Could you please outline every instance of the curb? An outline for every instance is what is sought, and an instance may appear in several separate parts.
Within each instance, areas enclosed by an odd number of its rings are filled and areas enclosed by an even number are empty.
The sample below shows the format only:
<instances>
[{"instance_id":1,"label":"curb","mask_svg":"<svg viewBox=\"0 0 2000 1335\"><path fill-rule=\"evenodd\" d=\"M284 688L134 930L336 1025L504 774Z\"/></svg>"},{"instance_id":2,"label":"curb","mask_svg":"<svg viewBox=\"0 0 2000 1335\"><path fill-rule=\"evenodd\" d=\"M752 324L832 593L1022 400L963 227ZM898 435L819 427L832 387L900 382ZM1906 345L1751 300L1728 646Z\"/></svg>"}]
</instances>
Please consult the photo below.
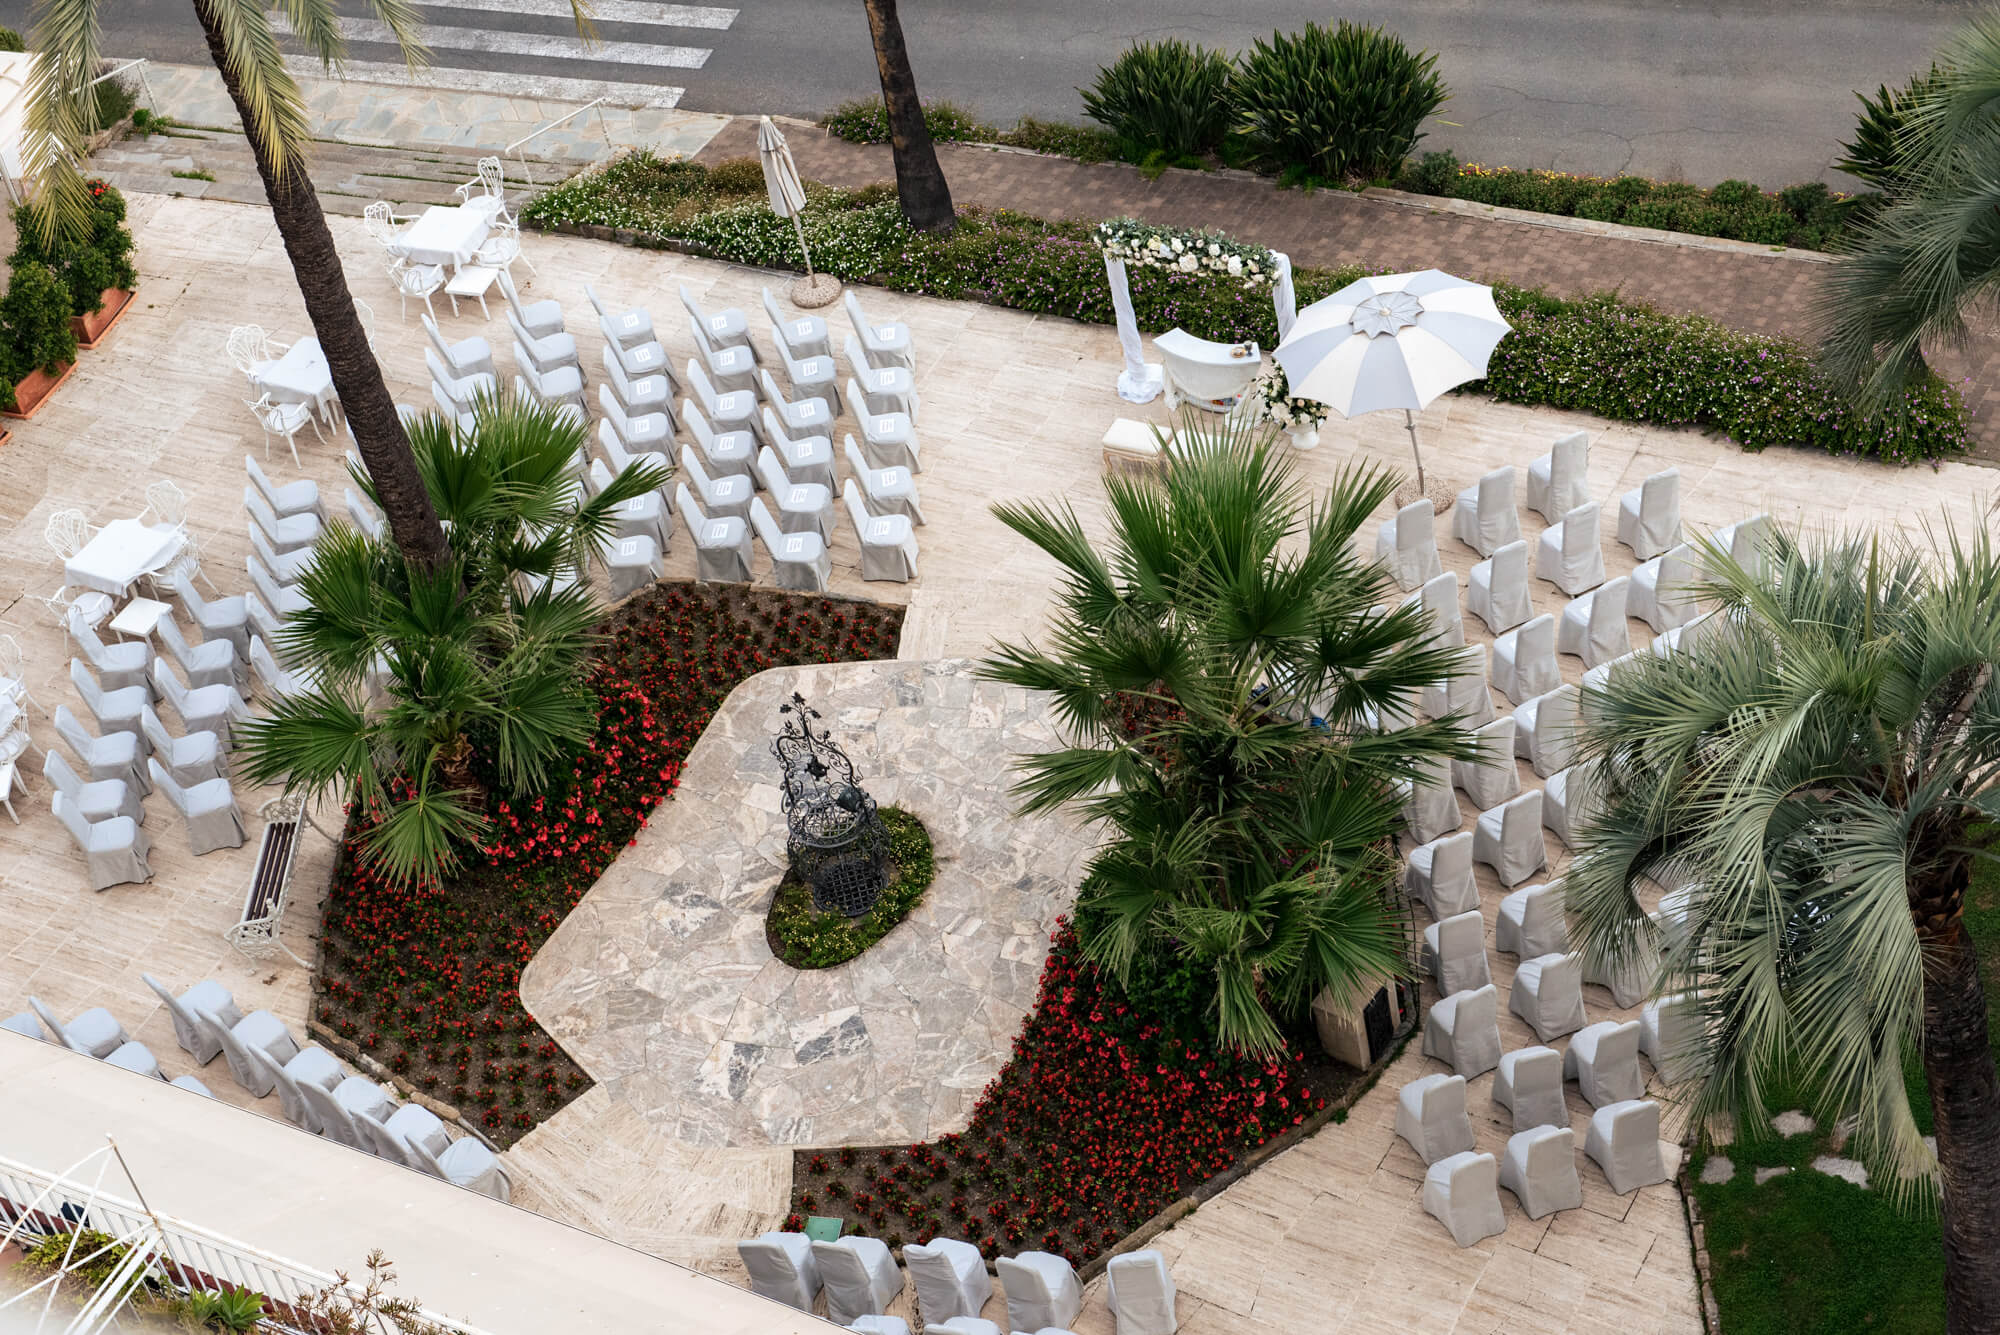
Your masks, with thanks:
<instances>
[{"instance_id":1,"label":"curb","mask_svg":"<svg viewBox=\"0 0 2000 1335\"><path fill-rule=\"evenodd\" d=\"M1706 1244L1705 1225L1701 1216L1690 1171L1692 1160L1692 1146L1690 1141L1684 1145L1683 1159L1675 1180L1683 1205L1683 1211L1690 1228L1690 1239L1706 1335L1721 1335L1722 1325L1712 1277L1712 1261Z\"/></svg>"}]
</instances>

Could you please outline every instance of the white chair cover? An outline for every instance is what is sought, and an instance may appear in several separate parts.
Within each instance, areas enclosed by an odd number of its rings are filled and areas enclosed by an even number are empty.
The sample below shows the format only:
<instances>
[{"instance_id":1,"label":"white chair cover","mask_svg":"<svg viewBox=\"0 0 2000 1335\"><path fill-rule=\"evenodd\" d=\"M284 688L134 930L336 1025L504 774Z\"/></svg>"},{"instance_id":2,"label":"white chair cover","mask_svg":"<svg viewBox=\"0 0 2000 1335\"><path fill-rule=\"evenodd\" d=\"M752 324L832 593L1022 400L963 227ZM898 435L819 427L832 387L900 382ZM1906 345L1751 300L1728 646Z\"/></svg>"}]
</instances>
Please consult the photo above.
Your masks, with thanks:
<instances>
[{"instance_id":1,"label":"white chair cover","mask_svg":"<svg viewBox=\"0 0 2000 1335\"><path fill-rule=\"evenodd\" d=\"M609 596L614 603L651 585L663 576L664 570L659 547L651 536L640 534L612 538L601 553L609 577Z\"/></svg>"},{"instance_id":2,"label":"white chair cover","mask_svg":"<svg viewBox=\"0 0 2000 1335\"><path fill-rule=\"evenodd\" d=\"M1176 1289L1162 1254L1156 1249L1142 1249L1114 1257L1107 1264L1107 1306L1117 1319L1117 1335L1174 1335L1178 1325L1175 1305Z\"/></svg>"},{"instance_id":3,"label":"white chair cover","mask_svg":"<svg viewBox=\"0 0 2000 1335\"><path fill-rule=\"evenodd\" d=\"M1494 711L1488 687L1486 646L1467 643L1456 652L1457 672L1443 683L1422 688L1419 703L1423 712L1436 719L1455 714L1459 715L1463 726L1478 727L1494 719Z\"/></svg>"},{"instance_id":4,"label":"white chair cover","mask_svg":"<svg viewBox=\"0 0 2000 1335\"><path fill-rule=\"evenodd\" d=\"M1577 954L1549 954L1524 961L1517 967L1510 995L1509 1010L1528 1023L1542 1042L1583 1029L1586 1019L1581 993L1582 977L1581 962Z\"/></svg>"},{"instance_id":5,"label":"white chair cover","mask_svg":"<svg viewBox=\"0 0 2000 1335\"><path fill-rule=\"evenodd\" d=\"M1510 893L1501 900L1496 918L1496 949L1526 960L1567 950L1567 934L1562 879L1545 883L1532 885Z\"/></svg>"},{"instance_id":6,"label":"white chair cover","mask_svg":"<svg viewBox=\"0 0 2000 1335\"><path fill-rule=\"evenodd\" d=\"M1473 836L1469 830L1434 839L1412 850L1406 867L1405 886L1412 898L1422 901L1436 921L1479 909L1479 896L1473 873Z\"/></svg>"},{"instance_id":7,"label":"white chair cover","mask_svg":"<svg viewBox=\"0 0 2000 1335\"><path fill-rule=\"evenodd\" d=\"M148 973L142 973L142 980L166 1005L174 1028L178 1044L193 1057L198 1066L205 1066L223 1051L220 1042L203 1027L198 1012L207 1011L225 1025L234 1026L243 1017L230 989L218 981L209 978L195 984L177 997L164 983Z\"/></svg>"},{"instance_id":8,"label":"white chair cover","mask_svg":"<svg viewBox=\"0 0 2000 1335\"><path fill-rule=\"evenodd\" d=\"M685 484L677 484L676 501L687 530L695 542L697 558L697 580L714 582L748 582L751 578L752 552L749 527L743 519L728 516L708 517L695 503Z\"/></svg>"},{"instance_id":9,"label":"white chair cover","mask_svg":"<svg viewBox=\"0 0 2000 1335\"><path fill-rule=\"evenodd\" d=\"M957 1316L977 1317L993 1293L993 1281L975 1244L938 1236L927 1245L907 1243L902 1254L928 1329Z\"/></svg>"},{"instance_id":10,"label":"white chair cover","mask_svg":"<svg viewBox=\"0 0 2000 1335\"><path fill-rule=\"evenodd\" d=\"M1568 848L1575 850L1580 833L1594 822L1601 805L1594 801L1593 780L1597 761L1574 764L1550 775L1544 785L1543 824Z\"/></svg>"},{"instance_id":11,"label":"white chair cover","mask_svg":"<svg viewBox=\"0 0 2000 1335\"><path fill-rule=\"evenodd\" d=\"M1614 1193L1621 1196L1647 1185L1667 1181L1668 1170L1659 1140L1660 1106L1652 1100L1631 1100L1602 1107L1592 1115L1584 1151L1601 1167Z\"/></svg>"},{"instance_id":12,"label":"white chair cover","mask_svg":"<svg viewBox=\"0 0 2000 1335\"><path fill-rule=\"evenodd\" d=\"M861 548L863 577L865 581L909 582L917 576L918 547L911 522L905 515L870 515L851 476L844 483L843 498Z\"/></svg>"},{"instance_id":13,"label":"white chair cover","mask_svg":"<svg viewBox=\"0 0 2000 1335\"><path fill-rule=\"evenodd\" d=\"M1662 1080L1671 1085L1691 1073L1695 1067L1703 1032L1703 1023L1697 998L1690 992L1679 992L1645 1003L1640 1016L1640 1048Z\"/></svg>"},{"instance_id":14,"label":"white chair cover","mask_svg":"<svg viewBox=\"0 0 2000 1335\"><path fill-rule=\"evenodd\" d=\"M1492 866L1503 884L1510 887L1520 883L1547 865L1541 826L1542 794L1539 790L1530 790L1498 807L1482 811L1475 825L1475 860Z\"/></svg>"},{"instance_id":15,"label":"white chair cover","mask_svg":"<svg viewBox=\"0 0 2000 1335\"><path fill-rule=\"evenodd\" d=\"M1699 573L1693 548L1684 542L1637 567L1629 578L1628 609L1630 615L1644 619L1656 634L1682 624L1697 612L1698 606L1693 583Z\"/></svg>"},{"instance_id":16,"label":"white chair cover","mask_svg":"<svg viewBox=\"0 0 2000 1335\"><path fill-rule=\"evenodd\" d=\"M1544 613L1497 637L1492 646L1491 684L1516 705L1562 685L1561 671L1555 655L1556 623L1555 615Z\"/></svg>"},{"instance_id":17,"label":"white chair cover","mask_svg":"<svg viewBox=\"0 0 2000 1335\"><path fill-rule=\"evenodd\" d=\"M1540 1125L1569 1126L1569 1118L1564 1092L1562 1053L1545 1046L1530 1046L1505 1053L1499 1060L1493 1091L1494 1103L1510 1109L1514 1133Z\"/></svg>"},{"instance_id":18,"label":"white chair cover","mask_svg":"<svg viewBox=\"0 0 2000 1335\"><path fill-rule=\"evenodd\" d=\"M872 1237L844 1237L834 1240L813 1240L812 1249L826 1296L828 1320L844 1325L864 1315L882 1313L902 1291L902 1275L886 1242Z\"/></svg>"},{"instance_id":19,"label":"white chair cover","mask_svg":"<svg viewBox=\"0 0 2000 1335\"><path fill-rule=\"evenodd\" d=\"M61 1044L74 1051L99 1059L104 1058L128 1041L128 1036L121 1023L107 1009L100 1007L84 1011L65 1024L37 997L31 994L27 998L29 1005L51 1037L49 1041Z\"/></svg>"},{"instance_id":20,"label":"white chair cover","mask_svg":"<svg viewBox=\"0 0 2000 1335\"><path fill-rule=\"evenodd\" d=\"M1646 478L1641 487L1627 492L1621 497L1617 531L1618 541L1632 549L1639 560L1644 561L1659 555L1681 540L1679 480L1678 468L1670 468Z\"/></svg>"},{"instance_id":21,"label":"white chair cover","mask_svg":"<svg viewBox=\"0 0 2000 1335\"><path fill-rule=\"evenodd\" d=\"M1586 667L1595 667L1631 652L1630 634L1626 625L1629 579L1622 576L1602 583L1595 589L1578 596L1565 607L1558 634L1558 652L1582 657Z\"/></svg>"},{"instance_id":22,"label":"white chair cover","mask_svg":"<svg viewBox=\"0 0 2000 1335\"><path fill-rule=\"evenodd\" d=\"M996 1259L996 1270L1006 1298L1009 1330L1018 1331L1037 1331L1049 1326L1068 1328L1082 1309L1081 1287L1071 1263L1059 1256L1038 1250Z\"/></svg>"},{"instance_id":23,"label":"white chair cover","mask_svg":"<svg viewBox=\"0 0 2000 1335\"><path fill-rule=\"evenodd\" d=\"M1606 987L1619 1007L1628 1008L1637 1005L1652 992L1661 961L1657 943L1635 936L1624 955L1614 960L1607 954L1586 964L1582 981Z\"/></svg>"},{"instance_id":24,"label":"white chair cover","mask_svg":"<svg viewBox=\"0 0 2000 1335\"><path fill-rule=\"evenodd\" d=\"M1492 981L1484 944L1484 925L1480 913L1475 909L1431 924L1425 928L1422 938L1421 960L1424 971L1432 975L1440 996L1483 987Z\"/></svg>"},{"instance_id":25,"label":"white chair cover","mask_svg":"<svg viewBox=\"0 0 2000 1335\"><path fill-rule=\"evenodd\" d=\"M1564 1058L1565 1079L1576 1079L1581 1094L1594 1108L1641 1097L1645 1084L1639 1061L1641 1026L1637 1020L1624 1022L1602 1021L1587 1025L1573 1035Z\"/></svg>"},{"instance_id":26,"label":"white chair cover","mask_svg":"<svg viewBox=\"0 0 2000 1335\"><path fill-rule=\"evenodd\" d=\"M1753 574L1767 575L1769 564L1767 548L1772 521L1768 513L1760 513L1716 531L1709 541L1728 553L1739 566Z\"/></svg>"},{"instance_id":27,"label":"white chair cover","mask_svg":"<svg viewBox=\"0 0 2000 1335\"><path fill-rule=\"evenodd\" d=\"M1431 628L1439 646L1463 646L1465 641L1458 591L1458 579L1456 573L1448 571L1426 580L1420 592L1405 601L1420 603L1428 614Z\"/></svg>"},{"instance_id":28,"label":"white chair cover","mask_svg":"<svg viewBox=\"0 0 2000 1335\"><path fill-rule=\"evenodd\" d=\"M1521 539L1521 531L1515 501L1515 470L1509 465L1485 473L1476 484L1459 492L1453 512L1453 536L1485 557L1491 557L1497 549Z\"/></svg>"},{"instance_id":29,"label":"white chair cover","mask_svg":"<svg viewBox=\"0 0 2000 1335\"><path fill-rule=\"evenodd\" d=\"M186 822L192 853L198 856L219 850L241 847L247 837L229 780L221 777L190 788L182 788L156 759L148 759L148 769L154 785L166 794Z\"/></svg>"},{"instance_id":30,"label":"white chair cover","mask_svg":"<svg viewBox=\"0 0 2000 1335\"><path fill-rule=\"evenodd\" d=\"M1587 433L1579 431L1566 434L1555 441L1550 452L1531 462L1528 469L1526 499L1528 507L1540 513L1547 522L1554 523L1571 510L1588 502L1590 498L1587 475L1589 438Z\"/></svg>"},{"instance_id":31,"label":"white chair cover","mask_svg":"<svg viewBox=\"0 0 2000 1335\"><path fill-rule=\"evenodd\" d=\"M1395 1127L1396 1134L1406 1140L1427 1165L1450 1156L1472 1148L1474 1140L1466 1104L1466 1079L1463 1075L1435 1073L1410 1081L1399 1090Z\"/></svg>"},{"instance_id":32,"label":"white chair cover","mask_svg":"<svg viewBox=\"0 0 2000 1335\"><path fill-rule=\"evenodd\" d=\"M1581 1207L1582 1187L1575 1159L1574 1132L1567 1126L1540 1126L1516 1132L1509 1140L1499 1171L1499 1185L1513 1193L1530 1219L1539 1219L1557 1210Z\"/></svg>"},{"instance_id":33,"label":"white chair cover","mask_svg":"<svg viewBox=\"0 0 2000 1335\"><path fill-rule=\"evenodd\" d=\"M1404 796L1402 815L1406 828L1414 838L1427 842L1459 828L1463 822L1452 779L1452 762L1449 758L1439 757L1422 763L1423 777L1413 785L1406 781L1398 785Z\"/></svg>"},{"instance_id":34,"label":"white chair cover","mask_svg":"<svg viewBox=\"0 0 2000 1335\"><path fill-rule=\"evenodd\" d=\"M1378 530L1375 558L1384 564L1404 590L1415 590L1443 572L1435 540L1435 509L1427 497L1400 508L1395 516L1383 523Z\"/></svg>"},{"instance_id":35,"label":"white chair cover","mask_svg":"<svg viewBox=\"0 0 2000 1335\"><path fill-rule=\"evenodd\" d=\"M1498 1171L1495 1156L1466 1151L1432 1164L1427 1172L1422 1195L1424 1209L1443 1223L1459 1247L1470 1247L1485 1238L1505 1232L1505 1217L1498 1198Z\"/></svg>"},{"instance_id":36,"label":"white chair cover","mask_svg":"<svg viewBox=\"0 0 2000 1335\"><path fill-rule=\"evenodd\" d=\"M1524 702L1513 712L1514 734L1514 754L1528 760L1536 774L1545 778L1570 764L1576 749L1579 718L1579 690L1574 684L1564 684L1547 693Z\"/></svg>"},{"instance_id":37,"label":"white chair cover","mask_svg":"<svg viewBox=\"0 0 2000 1335\"><path fill-rule=\"evenodd\" d=\"M1496 807L1518 794L1521 788L1515 757L1516 719L1510 714L1477 728L1472 735L1479 748L1479 759L1472 761L1452 761L1454 783L1465 791L1474 804L1482 810Z\"/></svg>"},{"instance_id":38,"label":"white chair cover","mask_svg":"<svg viewBox=\"0 0 2000 1335\"><path fill-rule=\"evenodd\" d=\"M1498 992L1491 983L1482 987L1445 996L1426 1014L1422 1050L1425 1055L1448 1063L1457 1075L1470 1079L1498 1066L1503 1052L1498 1027Z\"/></svg>"},{"instance_id":39,"label":"white chair cover","mask_svg":"<svg viewBox=\"0 0 2000 1335\"><path fill-rule=\"evenodd\" d=\"M61 791L51 794L51 811L64 826L86 861L87 882L95 892L121 884L143 882L153 875L148 860L150 845L145 834L130 817L116 816L94 822L87 822Z\"/></svg>"},{"instance_id":40,"label":"white chair cover","mask_svg":"<svg viewBox=\"0 0 2000 1335\"><path fill-rule=\"evenodd\" d=\"M1498 634L1520 625L1534 616L1531 590L1529 549L1525 541L1517 540L1497 548L1488 559L1475 564L1469 573L1466 603L1468 610L1481 618L1491 632Z\"/></svg>"},{"instance_id":41,"label":"white chair cover","mask_svg":"<svg viewBox=\"0 0 2000 1335\"><path fill-rule=\"evenodd\" d=\"M752 499L750 507L752 527L774 560L776 583L782 588L808 592L824 592L830 579L831 562L824 543L815 532L787 533L781 530L760 499Z\"/></svg>"},{"instance_id":42,"label":"white chair cover","mask_svg":"<svg viewBox=\"0 0 2000 1335\"><path fill-rule=\"evenodd\" d=\"M1598 507L1587 502L1566 513L1560 521L1545 529L1539 540L1535 573L1537 577L1554 583L1566 594L1575 596L1603 582L1606 575L1600 544Z\"/></svg>"}]
</instances>

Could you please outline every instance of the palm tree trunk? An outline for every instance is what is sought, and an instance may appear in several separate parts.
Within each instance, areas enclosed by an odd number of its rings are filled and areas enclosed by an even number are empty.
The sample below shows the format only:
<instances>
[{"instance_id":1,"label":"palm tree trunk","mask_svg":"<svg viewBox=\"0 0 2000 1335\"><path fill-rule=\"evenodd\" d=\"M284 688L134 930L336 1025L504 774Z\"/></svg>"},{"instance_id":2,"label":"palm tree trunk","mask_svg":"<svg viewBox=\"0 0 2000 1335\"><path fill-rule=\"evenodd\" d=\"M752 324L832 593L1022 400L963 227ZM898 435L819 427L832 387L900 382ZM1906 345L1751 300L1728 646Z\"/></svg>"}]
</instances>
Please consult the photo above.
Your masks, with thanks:
<instances>
[{"instance_id":1,"label":"palm tree trunk","mask_svg":"<svg viewBox=\"0 0 2000 1335\"><path fill-rule=\"evenodd\" d=\"M948 185L940 166L924 116L906 49L895 0L864 0L872 35L890 131L900 206L910 224L921 231L949 232L955 227L955 214Z\"/></svg>"},{"instance_id":2,"label":"palm tree trunk","mask_svg":"<svg viewBox=\"0 0 2000 1335\"><path fill-rule=\"evenodd\" d=\"M1946 1329L1949 1335L1993 1335L2000 1330L2000 1088L1991 1047L1978 957L1956 908L1962 902L1970 869L1962 862L1946 874L1953 881L1915 905L1927 955L1924 988L1924 1064L1932 1103L1942 1183L1942 1230L1945 1261Z\"/></svg>"},{"instance_id":3,"label":"palm tree trunk","mask_svg":"<svg viewBox=\"0 0 2000 1335\"><path fill-rule=\"evenodd\" d=\"M448 542L417 467L394 404L357 313L332 235L305 169L294 160L281 175L275 171L241 87L230 68L223 39L206 0L195 0L194 8L203 27L210 55L236 108L257 163L270 206L364 465L372 478L396 544L406 558L422 569L433 569L449 558Z\"/></svg>"}]
</instances>

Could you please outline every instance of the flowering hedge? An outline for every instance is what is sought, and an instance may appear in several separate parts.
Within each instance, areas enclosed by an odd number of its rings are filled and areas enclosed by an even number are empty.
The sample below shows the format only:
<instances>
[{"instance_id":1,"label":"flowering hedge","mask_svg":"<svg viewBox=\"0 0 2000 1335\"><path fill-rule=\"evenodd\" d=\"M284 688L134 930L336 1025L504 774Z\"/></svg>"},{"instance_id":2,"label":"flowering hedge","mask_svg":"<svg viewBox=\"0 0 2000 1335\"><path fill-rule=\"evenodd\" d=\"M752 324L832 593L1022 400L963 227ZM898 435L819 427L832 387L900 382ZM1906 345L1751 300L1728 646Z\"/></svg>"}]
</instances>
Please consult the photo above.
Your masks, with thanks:
<instances>
[{"instance_id":1,"label":"flowering hedge","mask_svg":"<svg viewBox=\"0 0 2000 1335\"><path fill-rule=\"evenodd\" d=\"M1956 455L1967 449L1964 403L1957 388L1937 379L1908 390L1897 410L1868 418L1852 411L1805 347L1788 338L1739 332L1698 316L1671 315L1608 295L1568 300L1499 283L1495 301L1517 330L1496 351L1488 378L1465 387L1510 402L1578 409L1616 420L1717 430L1751 451L1783 444L1907 463ZM1099 244L1089 224L1052 222L1009 211L963 210L955 233L944 238L910 230L890 194L873 186L850 193L813 185L803 220L817 266L847 280L945 298L971 300L1101 324L1115 322ZM755 201L690 214L647 208L623 195L613 207L587 174L533 201L525 215L545 226L589 222L671 238L733 261L763 267L798 267L798 244L790 223ZM1129 277L1139 327L1158 331L1178 326L1207 339L1276 346L1276 322L1269 293L1225 276L1138 266ZM1294 284L1302 307L1367 273L1360 266L1294 269Z\"/></svg>"},{"instance_id":2,"label":"flowering hedge","mask_svg":"<svg viewBox=\"0 0 2000 1335\"><path fill-rule=\"evenodd\" d=\"M1307 1082L1303 1053L1273 1063L1238 1058L1168 1034L1136 1013L1079 954L1074 929L1066 920L1058 924L1037 997L1008 1061L982 1094L966 1131L929 1142L866 1153L850 1148L812 1155L794 1176L793 1212L784 1227L798 1230L808 1214L844 1215L853 1231L876 1234L895 1246L941 1235L974 1240L987 1257L1030 1248L1058 1253L1079 1266L1252 1149L1302 1123L1326 1104Z\"/></svg>"},{"instance_id":3,"label":"flowering hedge","mask_svg":"<svg viewBox=\"0 0 2000 1335\"><path fill-rule=\"evenodd\" d=\"M780 665L892 657L900 629L900 608L705 585L663 585L619 609L592 670L599 703L599 731L559 785L527 803L493 802L491 839L464 874L423 894L389 883L351 854L370 814L355 813L324 902L314 1013L342 1039L480 1123L497 1142L510 1143L589 1087L588 1078L523 1008L517 992L521 970L677 783L681 763L726 694L749 675Z\"/></svg>"}]
</instances>

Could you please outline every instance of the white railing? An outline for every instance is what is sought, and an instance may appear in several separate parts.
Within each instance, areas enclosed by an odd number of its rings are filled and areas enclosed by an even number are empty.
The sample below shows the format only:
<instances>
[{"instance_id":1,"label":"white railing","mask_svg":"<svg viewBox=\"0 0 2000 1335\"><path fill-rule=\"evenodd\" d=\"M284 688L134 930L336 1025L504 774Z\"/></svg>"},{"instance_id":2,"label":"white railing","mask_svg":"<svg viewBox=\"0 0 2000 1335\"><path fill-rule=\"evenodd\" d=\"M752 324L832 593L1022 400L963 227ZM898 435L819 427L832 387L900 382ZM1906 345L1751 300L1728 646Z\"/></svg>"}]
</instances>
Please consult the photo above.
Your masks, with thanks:
<instances>
[{"instance_id":1,"label":"white railing","mask_svg":"<svg viewBox=\"0 0 2000 1335\"><path fill-rule=\"evenodd\" d=\"M155 1212L148 1205L113 1142L59 1175L0 1156L0 1239L13 1239L31 1246L33 1239L87 1228L110 1236L133 1254L150 1248L143 1271L152 1279L183 1291L239 1289L260 1293L268 1300L265 1328L294 1329L286 1323L287 1312L337 1283L336 1276L261 1250L189 1222ZM102 1190L102 1181L113 1160L138 1201L127 1200ZM476 1329L426 1311L421 1318L462 1335L482 1335ZM393 1330L379 1315L375 1322L385 1335ZM1 1310L24 1295L0 1300ZM359 1287L350 1282L348 1292L359 1295Z\"/></svg>"},{"instance_id":2,"label":"white railing","mask_svg":"<svg viewBox=\"0 0 2000 1335\"><path fill-rule=\"evenodd\" d=\"M614 148L602 107L609 97L599 97L562 117L543 124L521 139L509 144L503 152L516 157L528 184L535 184L528 161L518 150L541 135L560 126L590 110L597 110L599 122L608 149Z\"/></svg>"},{"instance_id":3,"label":"white railing","mask_svg":"<svg viewBox=\"0 0 2000 1335\"><path fill-rule=\"evenodd\" d=\"M144 90L149 111L158 114L159 105L147 79L144 67L150 62L145 58L139 58L127 62L89 81L80 91L85 91L109 80L116 78L127 71L137 69L139 79Z\"/></svg>"}]
</instances>

